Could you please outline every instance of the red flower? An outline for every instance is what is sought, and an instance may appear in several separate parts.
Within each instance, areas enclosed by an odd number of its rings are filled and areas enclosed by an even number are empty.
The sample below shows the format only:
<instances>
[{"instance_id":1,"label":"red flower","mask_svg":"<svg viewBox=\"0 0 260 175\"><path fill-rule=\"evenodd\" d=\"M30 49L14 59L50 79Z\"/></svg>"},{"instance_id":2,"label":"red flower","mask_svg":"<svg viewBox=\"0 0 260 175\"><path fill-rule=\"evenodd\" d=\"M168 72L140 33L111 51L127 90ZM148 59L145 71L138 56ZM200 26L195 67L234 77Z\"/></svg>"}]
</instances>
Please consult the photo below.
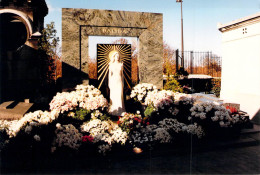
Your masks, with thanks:
<instances>
[{"instance_id":1,"label":"red flower","mask_svg":"<svg viewBox=\"0 0 260 175\"><path fill-rule=\"evenodd\" d=\"M147 121L146 125L150 125L149 121L148 123Z\"/></svg>"},{"instance_id":2,"label":"red flower","mask_svg":"<svg viewBox=\"0 0 260 175\"><path fill-rule=\"evenodd\" d=\"M238 112L236 108L231 106L225 106L227 107L225 108L230 110L231 114L236 113Z\"/></svg>"},{"instance_id":3,"label":"red flower","mask_svg":"<svg viewBox=\"0 0 260 175\"><path fill-rule=\"evenodd\" d=\"M92 136L88 136L86 135L82 137L82 142L93 142L94 138Z\"/></svg>"},{"instance_id":4,"label":"red flower","mask_svg":"<svg viewBox=\"0 0 260 175\"><path fill-rule=\"evenodd\" d=\"M119 119L117 122L118 126L120 123Z\"/></svg>"},{"instance_id":5,"label":"red flower","mask_svg":"<svg viewBox=\"0 0 260 175\"><path fill-rule=\"evenodd\" d=\"M140 120L136 117L134 117L134 120L136 121Z\"/></svg>"}]
</instances>

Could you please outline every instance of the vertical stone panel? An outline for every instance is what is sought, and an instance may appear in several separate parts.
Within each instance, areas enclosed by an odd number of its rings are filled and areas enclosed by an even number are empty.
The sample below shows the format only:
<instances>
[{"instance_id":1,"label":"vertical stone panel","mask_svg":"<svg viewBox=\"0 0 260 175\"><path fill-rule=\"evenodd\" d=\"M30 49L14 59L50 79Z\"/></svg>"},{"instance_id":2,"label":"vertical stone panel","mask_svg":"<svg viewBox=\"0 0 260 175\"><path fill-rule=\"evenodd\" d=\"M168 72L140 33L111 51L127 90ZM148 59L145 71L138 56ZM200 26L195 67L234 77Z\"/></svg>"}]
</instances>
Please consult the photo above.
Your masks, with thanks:
<instances>
[{"instance_id":1,"label":"vertical stone panel","mask_svg":"<svg viewBox=\"0 0 260 175\"><path fill-rule=\"evenodd\" d=\"M81 66L82 76L84 80L88 79L88 69L89 53L88 55L89 50L88 41L88 37L81 28Z\"/></svg>"}]
</instances>

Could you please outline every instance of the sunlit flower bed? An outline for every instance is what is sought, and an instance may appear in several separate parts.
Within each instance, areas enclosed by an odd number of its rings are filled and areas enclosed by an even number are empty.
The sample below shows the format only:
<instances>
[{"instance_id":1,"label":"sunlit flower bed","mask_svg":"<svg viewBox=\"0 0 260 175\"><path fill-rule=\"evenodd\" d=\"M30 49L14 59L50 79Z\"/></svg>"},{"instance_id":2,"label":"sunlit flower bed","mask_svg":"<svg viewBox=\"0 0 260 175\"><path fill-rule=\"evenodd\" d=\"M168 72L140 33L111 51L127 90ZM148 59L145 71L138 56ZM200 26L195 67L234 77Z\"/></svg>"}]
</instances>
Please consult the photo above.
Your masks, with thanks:
<instances>
[{"instance_id":1,"label":"sunlit flower bed","mask_svg":"<svg viewBox=\"0 0 260 175\"><path fill-rule=\"evenodd\" d=\"M145 110L136 111L135 114L126 112L123 116L117 117L108 115L108 103L99 90L92 86L79 85L74 89L76 91L59 93L54 97L50 104L50 111L36 111L25 115L22 119L15 121L0 121L0 128L3 147L8 148L9 145L16 145L25 149L30 149L33 147L40 147L42 151L48 152L54 154L58 151L83 152L87 151L98 154L105 155L114 149L126 147L129 151L137 148L146 149L155 147L162 144L177 144L181 142L191 135L195 138L200 139L213 133L218 133L227 132L226 128L241 128L248 119L242 116L233 109L227 109L223 106L210 103L194 104L194 100L190 95L163 90L159 90L154 86L150 84L140 84L133 88L130 98L141 104L145 107Z\"/></svg>"}]
</instances>

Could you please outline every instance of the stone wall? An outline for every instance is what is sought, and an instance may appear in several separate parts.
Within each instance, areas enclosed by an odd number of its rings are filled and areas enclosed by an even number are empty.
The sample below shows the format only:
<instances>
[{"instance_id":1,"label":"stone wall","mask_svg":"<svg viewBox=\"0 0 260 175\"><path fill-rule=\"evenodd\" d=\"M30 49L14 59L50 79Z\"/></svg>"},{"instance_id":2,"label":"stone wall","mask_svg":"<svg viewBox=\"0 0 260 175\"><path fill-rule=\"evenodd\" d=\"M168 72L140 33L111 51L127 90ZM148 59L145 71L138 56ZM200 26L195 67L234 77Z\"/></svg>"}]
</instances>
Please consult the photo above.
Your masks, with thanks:
<instances>
[{"instance_id":1,"label":"stone wall","mask_svg":"<svg viewBox=\"0 0 260 175\"><path fill-rule=\"evenodd\" d=\"M150 83L154 84L159 88L163 88L163 15L156 13L132 12L104 10L82 9L62 9L62 55L64 64L63 65L63 84L64 88L74 87L76 83L84 82L88 83L88 61L89 57L88 52L88 40L89 36L115 36L138 37L139 41L139 54L138 58L139 76L140 83Z\"/></svg>"}]
</instances>

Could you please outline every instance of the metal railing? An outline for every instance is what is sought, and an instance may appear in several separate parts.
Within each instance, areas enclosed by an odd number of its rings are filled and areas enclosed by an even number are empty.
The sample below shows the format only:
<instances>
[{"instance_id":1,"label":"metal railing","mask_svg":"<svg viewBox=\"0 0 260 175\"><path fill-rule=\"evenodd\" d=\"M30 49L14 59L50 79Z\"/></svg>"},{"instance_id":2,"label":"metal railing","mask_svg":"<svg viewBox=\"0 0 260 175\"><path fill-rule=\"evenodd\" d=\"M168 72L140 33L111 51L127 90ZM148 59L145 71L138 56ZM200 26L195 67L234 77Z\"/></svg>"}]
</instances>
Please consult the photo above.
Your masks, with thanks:
<instances>
[{"instance_id":1,"label":"metal railing","mask_svg":"<svg viewBox=\"0 0 260 175\"><path fill-rule=\"evenodd\" d=\"M197 52L191 51L184 51L183 56L184 54L184 69L190 74L202 74L209 75L213 77L221 77L222 62L222 58L219 56L210 52L201 52L195 51ZM182 55L180 51L176 50L175 53L174 57L176 65L176 70L179 70L182 64L181 63L181 55Z\"/></svg>"}]
</instances>

